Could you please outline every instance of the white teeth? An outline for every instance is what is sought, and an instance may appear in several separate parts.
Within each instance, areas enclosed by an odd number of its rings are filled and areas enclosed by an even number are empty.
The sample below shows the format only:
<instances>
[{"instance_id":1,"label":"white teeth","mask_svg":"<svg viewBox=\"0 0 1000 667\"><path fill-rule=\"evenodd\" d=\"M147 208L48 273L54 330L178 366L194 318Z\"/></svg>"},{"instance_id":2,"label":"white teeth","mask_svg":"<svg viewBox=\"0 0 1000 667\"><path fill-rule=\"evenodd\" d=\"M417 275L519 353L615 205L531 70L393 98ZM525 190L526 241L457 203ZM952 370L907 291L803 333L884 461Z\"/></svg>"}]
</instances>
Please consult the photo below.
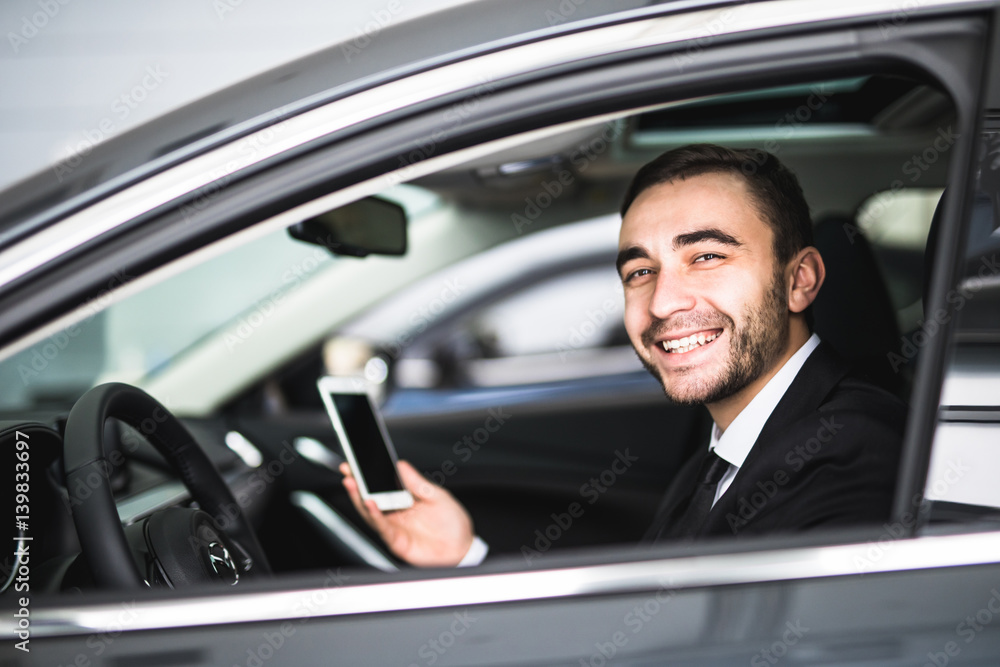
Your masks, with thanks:
<instances>
[{"instance_id":1,"label":"white teeth","mask_svg":"<svg viewBox=\"0 0 1000 667\"><path fill-rule=\"evenodd\" d=\"M703 332L678 339L666 340L661 343L663 349L669 353L684 353L711 342L717 338L719 333L714 333L707 336Z\"/></svg>"}]
</instances>

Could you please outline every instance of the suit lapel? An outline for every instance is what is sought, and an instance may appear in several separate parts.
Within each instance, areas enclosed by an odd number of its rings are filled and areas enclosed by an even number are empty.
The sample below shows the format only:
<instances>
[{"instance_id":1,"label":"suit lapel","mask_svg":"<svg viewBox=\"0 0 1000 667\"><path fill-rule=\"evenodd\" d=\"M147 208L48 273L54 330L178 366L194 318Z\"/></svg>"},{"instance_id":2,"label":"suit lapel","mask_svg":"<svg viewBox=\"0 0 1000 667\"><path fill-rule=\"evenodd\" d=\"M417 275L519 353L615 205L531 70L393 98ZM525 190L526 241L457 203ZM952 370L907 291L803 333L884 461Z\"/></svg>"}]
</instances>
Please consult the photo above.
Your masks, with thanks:
<instances>
[{"instance_id":1,"label":"suit lapel","mask_svg":"<svg viewBox=\"0 0 1000 667\"><path fill-rule=\"evenodd\" d=\"M771 469L781 464L784 452L775 452L768 444L779 440L790 424L805 415L815 412L834 388L848 372L847 367L828 343L822 342L806 361L764 425L750 452L727 491L714 507L700 534L733 534L725 516L737 513L737 498L743 496L747 484L752 485L757 481L755 472L762 468Z\"/></svg>"},{"instance_id":2,"label":"suit lapel","mask_svg":"<svg viewBox=\"0 0 1000 667\"><path fill-rule=\"evenodd\" d=\"M764 425L748 457L747 463L755 456L762 457L767 456L766 447L759 444L774 441L789 424L801 416L815 412L832 390L848 372L847 368L829 345L822 342L808 358Z\"/></svg>"},{"instance_id":3,"label":"suit lapel","mask_svg":"<svg viewBox=\"0 0 1000 667\"><path fill-rule=\"evenodd\" d=\"M662 500L652 523L642 539L642 542L653 542L659 539L660 535L685 506L693 493L698 481L697 476L701 463L706 454L707 447L699 447L696 451L684 464L675 476Z\"/></svg>"}]
</instances>

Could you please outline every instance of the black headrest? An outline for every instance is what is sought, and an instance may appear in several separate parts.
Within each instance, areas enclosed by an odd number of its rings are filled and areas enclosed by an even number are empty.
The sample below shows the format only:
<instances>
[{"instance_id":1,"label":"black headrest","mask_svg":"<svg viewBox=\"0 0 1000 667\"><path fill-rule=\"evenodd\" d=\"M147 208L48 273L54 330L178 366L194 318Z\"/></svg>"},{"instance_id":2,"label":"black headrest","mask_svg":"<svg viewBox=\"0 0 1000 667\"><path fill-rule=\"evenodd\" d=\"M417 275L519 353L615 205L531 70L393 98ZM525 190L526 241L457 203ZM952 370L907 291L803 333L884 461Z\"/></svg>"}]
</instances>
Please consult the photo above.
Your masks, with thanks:
<instances>
[{"instance_id":1,"label":"black headrest","mask_svg":"<svg viewBox=\"0 0 1000 667\"><path fill-rule=\"evenodd\" d=\"M924 252L924 257L922 283L922 302L926 312L929 300L932 270L938 242L939 230L945 204L945 200L948 193L947 188L939 200L935 209L929 229Z\"/></svg>"},{"instance_id":2,"label":"black headrest","mask_svg":"<svg viewBox=\"0 0 1000 667\"><path fill-rule=\"evenodd\" d=\"M854 365L856 371L873 382L895 393L899 393L903 381L887 361L888 353L898 348L900 335L894 307L869 242L850 216L833 214L819 221L814 228L814 243L824 260L827 270L826 279L813 305L815 322L814 328L820 338L830 343L843 357Z\"/></svg>"},{"instance_id":3,"label":"black headrest","mask_svg":"<svg viewBox=\"0 0 1000 667\"><path fill-rule=\"evenodd\" d=\"M968 240L963 245L965 250L963 271L969 276L977 270L982 257L1000 249L1000 245L995 230L1000 226L1000 222L997 218L1000 213L1000 209L986 193L977 191L973 199L968 232ZM926 312L930 294L931 279L944 211L950 190L946 189L939 200L933 216L927 239L924 256L923 275L923 303Z\"/></svg>"}]
</instances>

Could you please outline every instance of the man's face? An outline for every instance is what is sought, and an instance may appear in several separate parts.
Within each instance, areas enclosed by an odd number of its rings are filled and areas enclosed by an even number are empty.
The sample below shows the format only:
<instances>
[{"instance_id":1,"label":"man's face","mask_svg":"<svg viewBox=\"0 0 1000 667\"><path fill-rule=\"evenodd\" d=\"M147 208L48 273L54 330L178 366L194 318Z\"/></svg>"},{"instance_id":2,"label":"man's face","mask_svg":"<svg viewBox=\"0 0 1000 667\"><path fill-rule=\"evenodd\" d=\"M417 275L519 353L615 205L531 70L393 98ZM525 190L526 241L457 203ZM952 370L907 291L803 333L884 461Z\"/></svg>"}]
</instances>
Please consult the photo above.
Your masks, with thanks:
<instances>
[{"instance_id":1,"label":"man's face","mask_svg":"<svg viewBox=\"0 0 1000 667\"><path fill-rule=\"evenodd\" d=\"M685 404L711 404L734 395L772 368L787 346L789 335L789 313L784 273L775 266L772 228L760 218L742 178L731 174L711 173L653 186L637 197L623 220L619 244L619 273L624 283L626 331L642 362L661 382L669 399Z\"/></svg>"}]
</instances>

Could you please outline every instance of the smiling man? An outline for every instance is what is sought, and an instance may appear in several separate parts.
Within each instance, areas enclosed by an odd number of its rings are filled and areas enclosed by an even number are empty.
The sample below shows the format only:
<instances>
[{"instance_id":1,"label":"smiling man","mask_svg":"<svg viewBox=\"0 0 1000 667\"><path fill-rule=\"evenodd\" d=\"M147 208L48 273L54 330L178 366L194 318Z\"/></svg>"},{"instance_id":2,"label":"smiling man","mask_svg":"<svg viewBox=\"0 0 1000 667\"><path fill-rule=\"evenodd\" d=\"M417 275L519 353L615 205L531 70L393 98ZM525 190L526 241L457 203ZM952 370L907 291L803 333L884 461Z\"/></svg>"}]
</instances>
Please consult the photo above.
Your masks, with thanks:
<instances>
[{"instance_id":1,"label":"smiling man","mask_svg":"<svg viewBox=\"0 0 1000 667\"><path fill-rule=\"evenodd\" d=\"M650 541L756 534L839 526L878 525L889 519L906 410L896 397L849 374L845 363L811 331L810 310L826 276L823 260L813 243L809 210L796 177L768 153L695 144L665 153L638 171L624 198L617 267L625 290L625 328L642 363L662 384L667 398L679 404L705 404L714 421L709 443L687 462L672 482L645 538ZM416 499L412 508L383 515L373 504L363 505L345 464L345 485L356 507L398 557L417 565L476 564L485 555L485 546L473 537L471 519L456 499L403 462L399 472Z\"/></svg>"},{"instance_id":2,"label":"smiling man","mask_svg":"<svg viewBox=\"0 0 1000 667\"><path fill-rule=\"evenodd\" d=\"M892 395L849 375L843 362L811 330L809 310L823 283L826 270L818 250L813 247L809 210L796 177L771 155L760 151L738 151L710 145L694 145L667 152L638 171L624 199L617 265L625 292L625 325L634 348L647 369L660 380L668 398L680 404L706 404L714 422L709 445L684 466L666 496L646 539L656 540L797 530L823 526L877 524L889 518L905 415L904 406Z\"/></svg>"}]
</instances>

